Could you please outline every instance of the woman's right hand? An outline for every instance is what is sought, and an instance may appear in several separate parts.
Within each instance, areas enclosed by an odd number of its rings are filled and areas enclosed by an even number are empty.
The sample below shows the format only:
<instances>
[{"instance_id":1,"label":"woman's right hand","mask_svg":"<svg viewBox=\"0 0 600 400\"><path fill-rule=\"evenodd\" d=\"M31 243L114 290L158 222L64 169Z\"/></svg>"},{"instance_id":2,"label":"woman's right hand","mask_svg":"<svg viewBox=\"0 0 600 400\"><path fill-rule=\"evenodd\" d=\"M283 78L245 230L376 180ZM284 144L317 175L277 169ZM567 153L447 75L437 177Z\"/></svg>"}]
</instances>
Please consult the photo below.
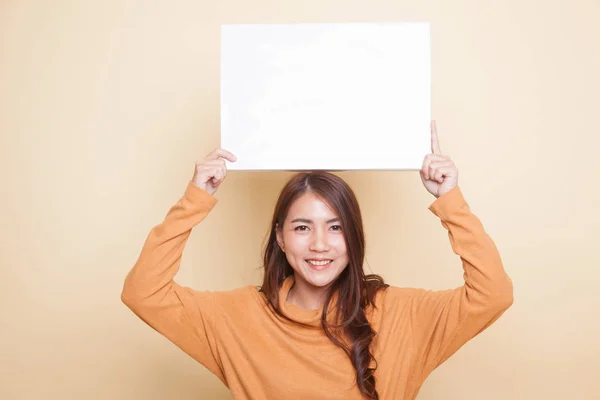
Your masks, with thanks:
<instances>
[{"instance_id":1,"label":"woman's right hand","mask_svg":"<svg viewBox=\"0 0 600 400\"><path fill-rule=\"evenodd\" d=\"M223 149L217 148L203 159L195 163L195 168L192 183L196 186L212 195L213 195L224 180L227 174L225 159L234 163L237 159L232 153Z\"/></svg>"}]
</instances>

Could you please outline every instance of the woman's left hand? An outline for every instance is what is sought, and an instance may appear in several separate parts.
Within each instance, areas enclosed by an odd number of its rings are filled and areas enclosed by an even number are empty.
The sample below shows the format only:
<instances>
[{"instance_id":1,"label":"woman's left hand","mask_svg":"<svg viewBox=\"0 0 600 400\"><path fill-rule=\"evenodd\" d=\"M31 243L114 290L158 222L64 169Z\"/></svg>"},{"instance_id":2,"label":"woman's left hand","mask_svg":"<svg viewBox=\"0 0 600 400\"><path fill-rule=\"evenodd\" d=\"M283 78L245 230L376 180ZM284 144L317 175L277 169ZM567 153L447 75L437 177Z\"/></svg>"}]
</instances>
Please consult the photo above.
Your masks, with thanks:
<instances>
[{"instance_id":1,"label":"woman's left hand","mask_svg":"<svg viewBox=\"0 0 600 400\"><path fill-rule=\"evenodd\" d=\"M458 185L458 170L453 161L447 156L442 155L439 144L435 121L431 121L431 146L432 154L425 155L422 168L420 172L421 179L426 189L437 198L450 191Z\"/></svg>"}]
</instances>

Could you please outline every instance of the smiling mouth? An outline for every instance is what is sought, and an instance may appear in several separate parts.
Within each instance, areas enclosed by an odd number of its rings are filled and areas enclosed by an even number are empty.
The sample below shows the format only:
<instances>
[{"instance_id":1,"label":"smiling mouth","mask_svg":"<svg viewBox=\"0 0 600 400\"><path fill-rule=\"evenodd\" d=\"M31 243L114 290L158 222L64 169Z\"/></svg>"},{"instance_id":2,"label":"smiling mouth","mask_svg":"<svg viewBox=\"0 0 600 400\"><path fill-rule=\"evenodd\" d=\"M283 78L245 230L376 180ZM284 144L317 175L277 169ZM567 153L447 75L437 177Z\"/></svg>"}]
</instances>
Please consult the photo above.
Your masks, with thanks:
<instances>
[{"instance_id":1,"label":"smiling mouth","mask_svg":"<svg viewBox=\"0 0 600 400\"><path fill-rule=\"evenodd\" d=\"M312 268L317 269L323 269L327 267L331 264L333 260L323 260L319 261L313 260L306 260L307 264L309 264Z\"/></svg>"}]
</instances>

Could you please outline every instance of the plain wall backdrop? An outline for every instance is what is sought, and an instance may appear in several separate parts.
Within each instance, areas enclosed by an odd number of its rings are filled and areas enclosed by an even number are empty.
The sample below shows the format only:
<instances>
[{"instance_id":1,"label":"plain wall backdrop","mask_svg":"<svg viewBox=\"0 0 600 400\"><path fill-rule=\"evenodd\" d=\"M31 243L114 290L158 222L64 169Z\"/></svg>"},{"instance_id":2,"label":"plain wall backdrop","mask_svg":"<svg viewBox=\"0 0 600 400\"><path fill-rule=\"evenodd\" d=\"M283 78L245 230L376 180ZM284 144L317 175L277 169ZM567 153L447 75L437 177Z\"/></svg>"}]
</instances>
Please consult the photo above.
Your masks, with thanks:
<instances>
[{"instance_id":1,"label":"plain wall backdrop","mask_svg":"<svg viewBox=\"0 0 600 400\"><path fill-rule=\"evenodd\" d=\"M466 345L427 379L418 399L504 400L509 399L595 399L600 391L599 356L600 262L597 227L600 222L600 132L597 118L600 107L600 4L598 0L560 1L392 1L374 0L240 1L35 1L5 0L0 3L0 295L0 399L232 399L227 389L209 372L137 318L119 300L124 277L135 262L147 235L180 197L192 175L194 162L219 146L219 32L221 23L377 22L430 21L432 32L432 116L437 120L442 152L451 156L460 170L459 184L469 204L498 246L515 288L515 303L494 325ZM460 259L452 252L445 229L427 207L435 200L422 186L418 172L347 172L338 173L354 188L363 210L367 241L367 271L381 274L390 285L450 289L463 283ZM260 282L261 248L278 193L291 174L287 172L234 172L216 194L219 204L190 237L177 281L198 289L225 290Z\"/></svg>"}]
</instances>

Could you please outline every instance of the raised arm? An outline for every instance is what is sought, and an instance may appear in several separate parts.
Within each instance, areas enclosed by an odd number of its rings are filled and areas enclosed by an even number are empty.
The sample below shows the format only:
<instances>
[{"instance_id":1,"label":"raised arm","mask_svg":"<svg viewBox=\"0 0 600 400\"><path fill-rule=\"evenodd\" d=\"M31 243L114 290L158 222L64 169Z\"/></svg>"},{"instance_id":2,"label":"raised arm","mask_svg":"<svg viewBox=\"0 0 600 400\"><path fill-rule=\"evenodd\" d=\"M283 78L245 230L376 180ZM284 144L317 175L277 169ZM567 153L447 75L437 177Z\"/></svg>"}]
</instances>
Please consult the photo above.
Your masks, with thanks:
<instances>
[{"instance_id":1,"label":"raised arm","mask_svg":"<svg viewBox=\"0 0 600 400\"><path fill-rule=\"evenodd\" d=\"M121 297L123 302L140 318L214 373L220 379L225 382L215 343L216 334L213 322L213 293L206 291L196 291L178 284L173 280L179 269L184 248L193 227L200 223L217 203L214 193L225 177L224 163L214 151L204 160L196 165L193 179L188 185L182 198L170 209L162 223L156 226L150 231L137 261L125 279Z\"/></svg>"},{"instance_id":2,"label":"raised arm","mask_svg":"<svg viewBox=\"0 0 600 400\"><path fill-rule=\"evenodd\" d=\"M481 332L498 319L513 302L513 283L504 270L501 258L493 241L485 231L480 221L470 210L462 195L461 190L457 187L442 196L430 206L430 210L440 218L442 224L447 230L452 249L461 258L463 269L464 285L454 290L433 291L419 290L412 297L410 307L410 315L416 363L423 379L469 340Z\"/></svg>"},{"instance_id":3,"label":"raised arm","mask_svg":"<svg viewBox=\"0 0 600 400\"><path fill-rule=\"evenodd\" d=\"M443 226L447 229L452 249L461 259L464 272L464 285L454 290L434 291L417 290L412 298L410 312L414 349L417 359L417 365L423 378L460 348L465 343L493 323L513 303L513 291L512 282L505 272L500 256L494 243L485 231L480 221L470 210L458 186L458 171L452 160L441 153L435 122L431 123L431 142L432 154L426 155L420 174L425 188L438 199L428 208L440 218Z\"/></svg>"}]
</instances>

